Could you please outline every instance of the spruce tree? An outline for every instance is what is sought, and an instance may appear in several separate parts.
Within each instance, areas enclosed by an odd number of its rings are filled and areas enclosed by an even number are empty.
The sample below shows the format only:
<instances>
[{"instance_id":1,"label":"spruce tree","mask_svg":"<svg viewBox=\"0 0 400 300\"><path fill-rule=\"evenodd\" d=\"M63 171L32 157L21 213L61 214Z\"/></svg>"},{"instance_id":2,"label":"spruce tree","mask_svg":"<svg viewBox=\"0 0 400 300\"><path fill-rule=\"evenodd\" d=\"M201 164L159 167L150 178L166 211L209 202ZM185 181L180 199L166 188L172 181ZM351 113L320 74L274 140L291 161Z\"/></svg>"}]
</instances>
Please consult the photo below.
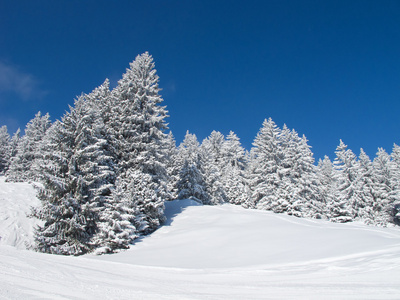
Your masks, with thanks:
<instances>
[{"instance_id":1,"label":"spruce tree","mask_svg":"<svg viewBox=\"0 0 400 300\"><path fill-rule=\"evenodd\" d=\"M322 207L321 200L319 196L319 186L317 181L317 177L313 154L304 135L300 138L296 132L292 129L290 136L288 145L286 149L283 153L284 157L282 161L286 170L283 176L288 181L291 192L288 201L290 204L286 213L300 217L321 218Z\"/></svg>"},{"instance_id":2,"label":"spruce tree","mask_svg":"<svg viewBox=\"0 0 400 300\"><path fill-rule=\"evenodd\" d=\"M43 225L37 227L35 233L36 249L41 252L69 255L76 255L86 253L89 249L90 236L86 230L84 214L82 210L82 203L75 196L81 197L81 180L76 178L71 174L72 169L70 162L72 158L73 152L72 146L74 142L74 137L65 127L63 121L56 121L47 132L41 148L43 155L39 162L41 174L41 178L45 188L39 192L38 197L42 201L42 206L33 210L33 216L44 222Z\"/></svg>"},{"instance_id":3,"label":"spruce tree","mask_svg":"<svg viewBox=\"0 0 400 300\"><path fill-rule=\"evenodd\" d=\"M241 145L240 140L232 130L226 138L226 140L222 146L222 161L223 159L222 175L221 179L225 193L227 201L233 204L241 204L246 202L250 198L245 176L246 161L245 150Z\"/></svg>"},{"instance_id":4,"label":"spruce tree","mask_svg":"<svg viewBox=\"0 0 400 300\"><path fill-rule=\"evenodd\" d=\"M34 168L34 160L40 155L39 151L39 147L46 132L51 125L49 113L43 116L40 111L34 116L36 117L27 123L25 130L25 135L21 139L18 144L15 157L11 161L9 169L7 173L7 180L17 182L22 182L32 180L37 180L39 179Z\"/></svg>"},{"instance_id":5,"label":"spruce tree","mask_svg":"<svg viewBox=\"0 0 400 300\"><path fill-rule=\"evenodd\" d=\"M358 186L360 198L359 206L359 210L357 214L359 219L363 220L367 224L374 224L376 216L375 215L374 206L377 200L375 196L376 181L374 168L370 159L361 147L359 158L359 167L358 172L359 178L359 182Z\"/></svg>"},{"instance_id":6,"label":"spruce tree","mask_svg":"<svg viewBox=\"0 0 400 300\"><path fill-rule=\"evenodd\" d=\"M204 176L206 184L206 189L210 197L210 204L216 204L226 202L227 198L222 179L223 175L224 163L223 150L223 146L225 142L225 139L222 133L215 131L213 131L210 136L203 141L200 150L202 152Z\"/></svg>"},{"instance_id":7,"label":"spruce tree","mask_svg":"<svg viewBox=\"0 0 400 300\"><path fill-rule=\"evenodd\" d=\"M377 155L373 161L373 165L376 179L375 197L376 201L375 200L374 210L376 213L376 217L375 221L377 225L387 226L388 224L393 222L393 206L400 200L399 198L400 192L398 188L396 176L396 163L392 161L391 157L383 148L379 148L377 154Z\"/></svg>"},{"instance_id":8,"label":"spruce tree","mask_svg":"<svg viewBox=\"0 0 400 300\"><path fill-rule=\"evenodd\" d=\"M330 215L330 220L336 222L348 222L353 220L357 215L359 204L361 200L358 184L359 177L358 172L358 164L356 155L340 140L340 143L336 150L336 157L333 163L335 170L335 180L337 184L335 191L335 197L329 205Z\"/></svg>"},{"instance_id":9,"label":"spruce tree","mask_svg":"<svg viewBox=\"0 0 400 300\"><path fill-rule=\"evenodd\" d=\"M165 143L166 147L166 167L168 182L167 181L168 189L170 196L170 200L177 199L178 195L177 184L179 180L179 174L181 166L179 165L178 156L178 150L175 139L172 133L173 132L169 132Z\"/></svg>"},{"instance_id":10,"label":"spruce tree","mask_svg":"<svg viewBox=\"0 0 400 300\"><path fill-rule=\"evenodd\" d=\"M3 125L5 126L0 127L0 175L5 173L5 172L8 168L10 161L10 137L8 133L7 126Z\"/></svg>"},{"instance_id":11,"label":"spruce tree","mask_svg":"<svg viewBox=\"0 0 400 300\"><path fill-rule=\"evenodd\" d=\"M196 135L187 132L183 141L180 145L178 149L177 163L180 166L179 177L176 188L178 193L178 199L185 199L193 197L205 204L210 204L210 197L207 191L207 188L203 168L204 159L200 151L200 145L197 139Z\"/></svg>"},{"instance_id":12,"label":"spruce tree","mask_svg":"<svg viewBox=\"0 0 400 300\"><path fill-rule=\"evenodd\" d=\"M317 173L318 181L320 186L319 191L319 198L321 202L322 208L321 214L326 218L329 214L328 204L329 206L335 199L336 179L335 175L335 171L332 163L328 156L325 155L323 160L319 160L317 168Z\"/></svg>"},{"instance_id":13,"label":"spruce tree","mask_svg":"<svg viewBox=\"0 0 400 300\"><path fill-rule=\"evenodd\" d=\"M271 210L278 212L283 212L288 204L285 200L280 197L277 192L279 187L280 180L278 171L280 167L281 153L281 148L279 142L279 136L281 133L281 129L277 127L274 121L271 118L267 120L264 120L263 124L254 141L251 153L251 158L248 171L249 186L251 191L251 201L248 201L245 206L252 207L257 207L258 209Z\"/></svg>"},{"instance_id":14,"label":"spruce tree","mask_svg":"<svg viewBox=\"0 0 400 300\"><path fill-rule=\"evenodd\" d=\"M17 155L18 149L19 144L21 140L21 131L19 127L16 132L13 135L10 141L10 155L11 161Z\"/></svg>"},{"instance_id":15,"label":"spruce tree","mask_svg":"<svg viewBox=\"0 0 400 300\"><path fill-rule=\"evenodd\" d=\"M161 105L163 101L158 84L159 80L152 57L147 52L136 57L111 94L112 108L110 118L106 123L109 130L118 166L117 174L122 186L128 186L136 180L131 174L136 174L140 172L151 177L152 185L148 187L154 189L157 193L156 197L147 198L142 202L140 210L144 213L144 227L146 233L156 229L164 220L163 212L164 206L163 202L170 197L167 185L168 179L166 169L167 157L166 150L167 136L165 132L167 125L165 121L167 114L165 107ZM157 206L156 213L152 210ZM137 201L133 197L131 201Z\"/></svg>"},{"instance_id":16,"label":"spruce tree","mask_svg":"<svg viewBox=\"0 0 400 300\"><path fill-rule=\"evenodd\" d=\"M393 168L392 179L393 177L393 185L395 186L395 190L399 193L400 193L400 147L396 144L394 144L391 155L392 162ZM390 214L392 218L392 222L397 225L400 225L400 196L393 200L392 207Z\"/></svg>"},{"instance_id":17,"label":"spruce tree","mask_svg":"<svg viewBox=\"0 0 400 300\"><path fill-rule=\"evenodd\" d=\"M86 253L99 246L93 241L93 237L97 234L100 215L108 198L111 194L114 180L113 163L107 151L106 142L101 135L102 121L83 95L75 101L75 107L70 107L70 111L65 114L61 121L57 121L49 130L43 142L42 152L43 156L38 160L44 185L44 190L39 194L39 198L42 202L42 207L33 211L34 216L44 221L44 225L37 228L36 235L37 249L42 252L70 255L77 255Z\"/></svg>"}]
</instances>

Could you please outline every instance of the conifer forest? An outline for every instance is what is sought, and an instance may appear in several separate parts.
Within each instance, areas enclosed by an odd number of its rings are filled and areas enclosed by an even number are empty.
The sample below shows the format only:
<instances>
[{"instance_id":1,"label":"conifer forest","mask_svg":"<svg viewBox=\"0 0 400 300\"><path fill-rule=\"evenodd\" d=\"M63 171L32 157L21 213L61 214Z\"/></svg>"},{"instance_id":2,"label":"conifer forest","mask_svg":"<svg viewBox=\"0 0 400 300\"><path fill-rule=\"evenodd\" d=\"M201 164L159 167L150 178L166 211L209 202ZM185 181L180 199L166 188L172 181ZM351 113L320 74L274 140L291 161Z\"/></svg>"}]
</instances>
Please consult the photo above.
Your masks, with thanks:
<instances>
[{"instance_id":1,"label":"conifer forest","mask_svg":"<svg viewBox=\"0 0 400 300\"><path fill-rule=\"evenodd\" d=\"M66 255L80 255L91 252L98 254L117 252L128 247L137 238L155 231L164 221L164 202L178 199L192 199L207 205L234 204L250 209L266 210L302 218L324 219L333 222L361 221L372 226L400 226L400 147L394 143L390 153L380 147L372 159L360 148L358 156L341 140L332 159L327 156L316 162L307 139L285 125L281 129L267 116L255 138L251 149L244 149L238 136L232 130L227 136L215 130L203 141L199 141L194 133L187 132L183 142L177 145L166 121L168 113L160 93L159 80L152 56L146 52L136 57L113 90L108 79L90 93L78 96L61 119L51 122L49 114L38 113L26 126L23 135L20 130L11 135L5 126L0 127L0 173L10 182L37 182L41 207L32 209L30 217L39 219L42 224L35 229L35 249L41 252Z\"/></svg>"}]
</instances>

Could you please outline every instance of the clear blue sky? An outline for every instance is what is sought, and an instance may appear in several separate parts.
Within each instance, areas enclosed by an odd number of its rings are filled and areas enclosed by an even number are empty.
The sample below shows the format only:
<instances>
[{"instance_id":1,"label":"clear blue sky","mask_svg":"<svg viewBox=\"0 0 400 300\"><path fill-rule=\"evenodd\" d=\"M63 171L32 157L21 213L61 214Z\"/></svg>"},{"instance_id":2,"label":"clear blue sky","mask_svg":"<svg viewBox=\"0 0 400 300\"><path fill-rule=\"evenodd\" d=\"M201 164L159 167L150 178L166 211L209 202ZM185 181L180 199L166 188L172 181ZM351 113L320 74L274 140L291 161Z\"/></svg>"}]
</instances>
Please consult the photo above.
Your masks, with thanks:
<instances>
[{"instance_id":1,"label":"clear blue sky","mask_svg":"<svg viewBox=\"0 0 400 300\"><path fill-rule=\"evenodd\" d=\"M0 0L0 125L7 125L11 134L19 127L23 128L37 111L49 112L53 121L60 118L77 95L90 92L108 77L114 86L136 55L147 51L154 56L164 99L170 114L167 122L179 143L187 130L196 134L201 142L214 129L226 134L231 130L237 133L248 150L264 119L270 117L281 127L285 123L307 137L317 160L327 153L332 159L340 138L358 155L360 146L373 158L379 146L391 153L393 143L400 143L400 1L370 1L366 0L324 1L247 0L243 1L208 0L188 1L151 0L145 1L49 1L12 1Z\"/></svg>"}]
</instances>

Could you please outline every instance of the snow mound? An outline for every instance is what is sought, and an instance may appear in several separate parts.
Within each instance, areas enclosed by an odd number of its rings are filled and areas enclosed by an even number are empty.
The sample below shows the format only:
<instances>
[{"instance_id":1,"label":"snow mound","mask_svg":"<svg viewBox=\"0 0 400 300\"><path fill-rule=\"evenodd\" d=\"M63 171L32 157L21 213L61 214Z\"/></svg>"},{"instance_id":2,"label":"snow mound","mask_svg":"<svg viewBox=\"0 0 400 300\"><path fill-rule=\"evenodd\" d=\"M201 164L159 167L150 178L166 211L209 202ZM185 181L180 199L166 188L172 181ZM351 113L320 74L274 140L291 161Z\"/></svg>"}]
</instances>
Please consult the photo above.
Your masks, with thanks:
<instances>
[{"instance_id":1,"label":"snow mound","mask_svg":"<svg viewBox=\"0 0 400 300\"><path fill-rule=\"evenodd\" d=\"M382 253L394 247L400 247L400 230L396 228L379 228L357 223L338 224L320 220L302 219L290 216L277 214L268 211L250 210L237 206L226 204L219 206L201 206L197 203L190 200L178 200L166 203L167 223L151 235L140 239L127 251L118 254L99 257L98 259L137 265L195 269L236 268L270 268L278 265L296 264L308 262L341 260L351 257Z\"/></svg>"},{"instance_id":2,"label":"snow mound","mask_svg":"<svg viewBox=\"0 0 400 300\"><path fill-rule=\"evenodd\" d=\"M27 216L30 212L32 206L39 206L40 202L36 196L36 191L33 186L27 183L7 183L4 176L0 176L0 245L6 245L13 246L19 249L23 249L30 248L33 243L33 232L38 220L36 220Z\"/></svg>"}]
</instances>

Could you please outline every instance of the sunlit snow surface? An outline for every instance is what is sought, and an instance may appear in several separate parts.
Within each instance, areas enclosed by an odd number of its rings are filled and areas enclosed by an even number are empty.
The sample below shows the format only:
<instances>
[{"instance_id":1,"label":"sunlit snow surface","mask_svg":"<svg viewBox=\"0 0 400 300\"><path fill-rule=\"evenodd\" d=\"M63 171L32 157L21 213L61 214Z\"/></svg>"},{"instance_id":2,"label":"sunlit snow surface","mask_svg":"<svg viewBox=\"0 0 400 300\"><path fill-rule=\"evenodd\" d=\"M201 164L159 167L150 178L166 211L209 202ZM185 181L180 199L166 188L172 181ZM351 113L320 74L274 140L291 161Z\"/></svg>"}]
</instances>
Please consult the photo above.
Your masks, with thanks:
<instances>
[{"instance_id":1,"label":"sunlit snow surface","mask_svg":"<svg viewBox=\"0 0 400 300\"><path fill-rule=\"evenodd\" d=\"M32 229L35 221L24 216L31 205L38 205L38 201L34 196L35 190L28 184L18 184L4 183L4 178L0 177L0 299L400 299L400 230L396 228L377 228L355 223L345 224L335 224L324 221L303 219L261 211L247 210L233 205L203 206L192 200L174 201L166 204L167 223L150 236L138 240L130 250L117 254L101 256L67 257L42 254L20 249L32 242Z\"/></svg>"}]
</instances>

